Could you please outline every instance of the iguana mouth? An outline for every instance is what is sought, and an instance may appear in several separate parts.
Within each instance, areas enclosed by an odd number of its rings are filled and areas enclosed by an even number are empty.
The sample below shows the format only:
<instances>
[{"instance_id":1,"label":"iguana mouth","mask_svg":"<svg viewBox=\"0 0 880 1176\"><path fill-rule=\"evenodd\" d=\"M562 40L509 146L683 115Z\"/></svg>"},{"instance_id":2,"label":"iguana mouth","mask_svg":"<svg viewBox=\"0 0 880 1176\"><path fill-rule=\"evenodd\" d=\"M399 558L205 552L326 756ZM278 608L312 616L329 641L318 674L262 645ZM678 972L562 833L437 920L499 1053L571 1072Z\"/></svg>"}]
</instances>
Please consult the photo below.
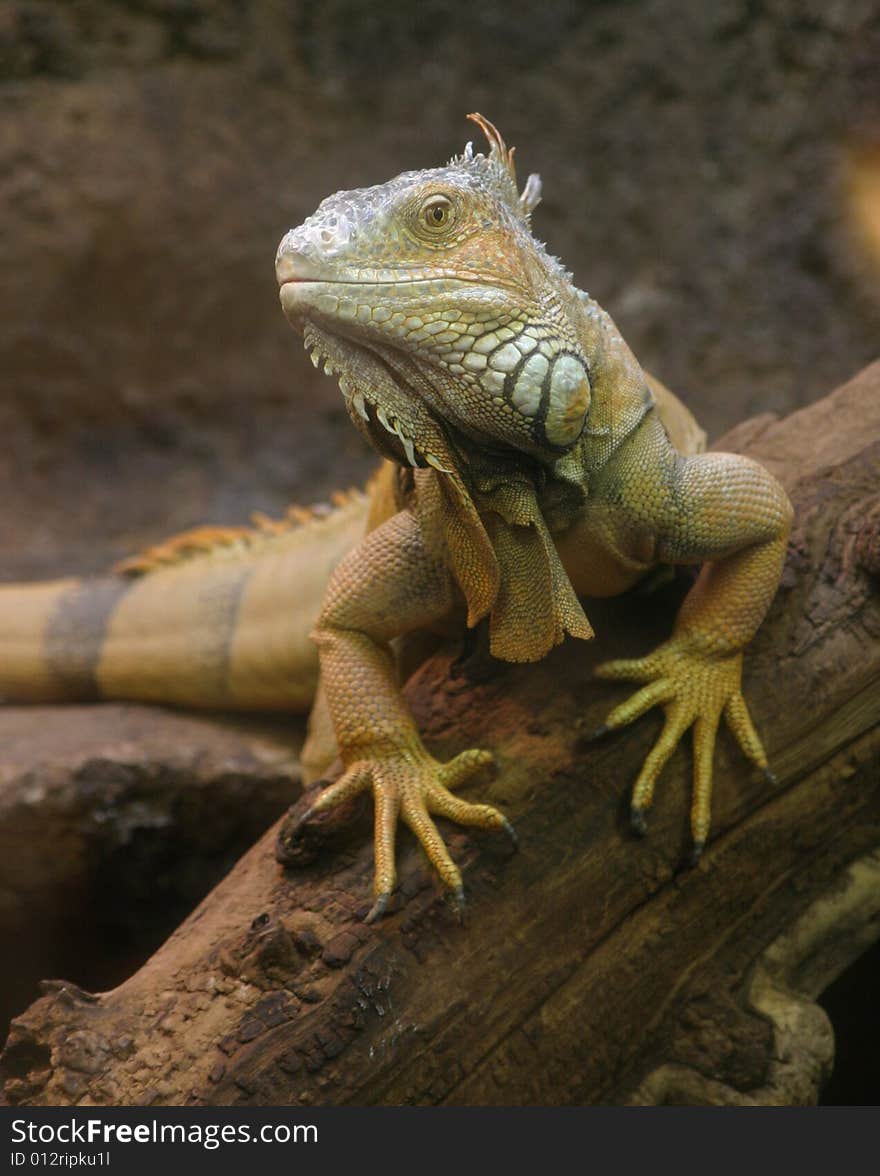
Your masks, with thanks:
<instances>
[{"instance_id":1,"label":"iguana mouth","mask_svg":"<svg viewBox=\"0 0 880 1176\"><path fill-rule=\"evenodd\" d=\"M292 285L302 286L315 285L370 286L368 287L431 284L443 282L445 289L457 283L463 284L487 284L477 275L467 276L458 271L454 279L441 274L434 276L406 277L395 274L391 276L372 278L372 279L349 277L291 277L279 282L280 289ZM500 287L502 283L494 283Z\"/></svg>"},{"instance_id":2,"label":"iguana mouth","mask_svg":"<svg viewBox=\"0 0 880 1176\"><path fill-rule=\"evenodd\" d=\"M446 266L398 268L390 267L339 267L332 269L324 262L309 257L297 250L285 248L286 237L281 243L276 260L276 277L280 290L290 286L303 287L321 285L335 286L382 287L430 285L440 283L450 292L457 288L486 284L486 275L458 266L454 269ZM511 283L497 280L492 284L500 288L512 290L516 287Z\"/></svg>"},{"instance_id":3,"label":"iguana mouth","mask_svg":"<svg viewBox=\"0 0 880 1176\"><path fill-rule=\"evenodd\" d=\"M476 297L480 298L483 290L491 290L479 276L457 273L454 278L441 273L430 275L406 275L392 271L382 271L368 278L363 275L326 277L301 273L279 279L279 297L284 314L293 325L297 326L317 316L335 327L349 322L354 326L369 323L372 316L372 304L376 301L377 295L366 297L365 290L377 291L379 296L390 299L395 291L405 291L430 297L442 289L443 293L452 296L458 291L476 292ZM367 319L359 317L370 307ZM413 308L410 315L417 316L418 310Z\"/></svg>"}]
</instances>

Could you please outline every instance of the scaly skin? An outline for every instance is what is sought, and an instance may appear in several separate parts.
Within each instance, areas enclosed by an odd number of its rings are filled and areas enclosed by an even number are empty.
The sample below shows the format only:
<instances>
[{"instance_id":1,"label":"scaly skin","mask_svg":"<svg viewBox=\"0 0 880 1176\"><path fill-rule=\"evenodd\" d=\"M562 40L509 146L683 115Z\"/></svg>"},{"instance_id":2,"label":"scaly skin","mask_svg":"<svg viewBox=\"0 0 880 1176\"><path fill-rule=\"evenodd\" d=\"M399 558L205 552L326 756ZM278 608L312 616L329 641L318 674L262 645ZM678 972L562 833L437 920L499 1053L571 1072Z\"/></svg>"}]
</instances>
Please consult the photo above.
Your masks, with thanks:
<instances>
[{"instance_id":1,"label":"scaly skin","mask_svg":"<svg viewBox=\"0 0 880 1176\"><path fill-rule=\"evenodd\" d=\"M312 703L318 676L317 652L310 637L330 573L342 557L361 539L369 524L371 501L360 492L339 497L335 508L314 514L298 510L278 523L260 519L256 528L205 528L179 536L125 563L115 573L89 580L70 579L38 584L0 584L0 698L6 701L51 702L97 699L119 699L238 710L305 711ZM390 469L372 485L372 506L382 518L391 508L386 502Z\"/></svg>"},{"instance_id":2,"label":"scaly skin","mask_svg":"<svg viewBox=\"0 0 880 1176\"><path fill-rule=\"evenodd\" d=\"M280 243L276 264L283 310L327 371L336 373L352 420L383 456L415 468L404 508L367 536L334 572L315 632L326 698L345 772L317 800L314 811L371 788L376 812L375 918L383 912L395 882L394 841L398 818L412 827L447 888L461 901L462 880L431 818L439 813L465 824L509 829L504 816L488 806L466 804L450 791L490 759L490 753L472 748L445 766L429 756L397 688L390 642L399 636L439 624L463 608L471 625L488 616L492 651L510 661L537 660L567 634L588 638L593 631L576 597L622 592L659 564L703 564L667 642L643 659L606 663L599 674L646 683L607 718L609 730L631 722L655 704L664 707L667 725L644 765L633 795L633 822L640 830L661 769L688 726L694 726L693 846L698 854L708 834L715 733L723 715L754 764L768 766L740 690L742 653L767 611L780 577L792 510L781 488L760 465L733 455L681 453L672 446L654 405L658 395L610 320L530 234L528 221L541 189L536 176L517 192L511 154L491 124L471 115L488 136L489 156L466 153L445 167L403 174L383 185L333 196Z\"/></svg>"}]
</instances>

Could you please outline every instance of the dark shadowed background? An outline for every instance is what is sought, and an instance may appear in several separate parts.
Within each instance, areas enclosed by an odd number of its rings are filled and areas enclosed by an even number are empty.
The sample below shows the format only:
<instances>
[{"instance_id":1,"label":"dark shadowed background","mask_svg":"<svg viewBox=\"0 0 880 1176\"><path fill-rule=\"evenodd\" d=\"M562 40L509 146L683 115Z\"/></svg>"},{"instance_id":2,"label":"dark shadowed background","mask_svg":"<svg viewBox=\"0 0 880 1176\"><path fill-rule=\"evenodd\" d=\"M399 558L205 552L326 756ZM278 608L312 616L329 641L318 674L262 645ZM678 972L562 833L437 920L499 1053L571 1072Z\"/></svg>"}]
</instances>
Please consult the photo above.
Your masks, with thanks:
<instances>
[{"instance_id":1,"label":"dark shadowed background","mask_svg":"<svg viewBox=\"0 0 880 1176\"><path fill-rule=\"evenodd\" d=\"M374 462L345 417L336 383L314 372L279 310L272 263L279 238L334 190L381 182L400 171L440 164L477 134L464 115L479 109L517 146L521 177L539 170L546 190L534 229L613 316L642 362L684 398L713 436L759 411L786 413L819 397L880 353L880 4L875 0L624 0L612 4L571 0L394 3L382 0L11 0L0 11L0 580L98 570L135 548L199 522L242 522L253 509L279 513L290 501L313 502L362 479Z\"/></svg>"}]
</instances>

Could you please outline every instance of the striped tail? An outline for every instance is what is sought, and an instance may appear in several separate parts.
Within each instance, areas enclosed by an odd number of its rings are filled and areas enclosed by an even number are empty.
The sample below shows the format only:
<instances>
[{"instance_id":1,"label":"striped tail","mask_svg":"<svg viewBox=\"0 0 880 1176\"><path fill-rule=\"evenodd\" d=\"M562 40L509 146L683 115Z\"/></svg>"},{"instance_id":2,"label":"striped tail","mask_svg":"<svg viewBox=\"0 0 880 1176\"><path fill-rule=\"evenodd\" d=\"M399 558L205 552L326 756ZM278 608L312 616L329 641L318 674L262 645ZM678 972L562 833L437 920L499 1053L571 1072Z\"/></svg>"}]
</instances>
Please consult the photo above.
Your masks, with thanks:
<instances>
[{"instance_id":1,"label":"striped tail","mask_svg":"<svg viewBox=\"0 0 880 1176\"><path fill-rule=\"evenodd\" d=\"M306 515L299 511L280 524L261 519L256 529L207 529L177 538L124 565L126 570L102 578L29 584L0 584L0 699L7 702L44 702L113 699L168 703L191 707L249 710L305 710L310 706L317 682L317 654L310 637L329 576L340 559L359 541L367 524L368 500L362 493L340 496L335 509Z\"/></svg>"},{"instance_id":2,"label":"striped tail","mask_svg":"<svg viewBox=\"0 0 880 1176\"><path fill-rule=\"evenodd\" d=\"M81 596L83 583L73 578L44 583L0 585L0 699L7 702L46 702L77 698L93 698L98 696L93 688L74 687L74 678L81 684L90 676L83 672L85 648L65 648L63 655L60 646L65 625L62 602ZM97 615L98 601L108 599L107 591L96 586L96 597L93 612Z\"/></svg>"}]
</instances>

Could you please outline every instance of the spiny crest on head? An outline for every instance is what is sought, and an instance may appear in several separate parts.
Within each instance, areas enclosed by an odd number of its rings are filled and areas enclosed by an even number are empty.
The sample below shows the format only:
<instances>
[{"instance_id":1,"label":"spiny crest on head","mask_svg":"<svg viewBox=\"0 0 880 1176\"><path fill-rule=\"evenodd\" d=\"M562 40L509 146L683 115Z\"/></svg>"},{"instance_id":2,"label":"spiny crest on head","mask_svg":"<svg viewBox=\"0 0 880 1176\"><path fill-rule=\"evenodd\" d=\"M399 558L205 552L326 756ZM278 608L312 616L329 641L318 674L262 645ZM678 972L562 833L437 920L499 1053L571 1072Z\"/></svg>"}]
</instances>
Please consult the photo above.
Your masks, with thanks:
<instances>
[{"instance_id":1,"label":"spiny crest on head","mask_svg":"<svg viewBox=\"0 0 880 1176\"><path fill-rule=\"evenodd\" d=\"M526 222L541 199L541 180L537 174L530 174L521 194L518 189L514 160L515 148L508 148L497 128L480 114L476 112L467 115L468 119L477 124L484 133L490 148L488 156L474 153L472 143L468 142L462 155L453 159L452 163L476 166L489 171L500 196L518 212Z\"/></svg>"}]
</instances>

